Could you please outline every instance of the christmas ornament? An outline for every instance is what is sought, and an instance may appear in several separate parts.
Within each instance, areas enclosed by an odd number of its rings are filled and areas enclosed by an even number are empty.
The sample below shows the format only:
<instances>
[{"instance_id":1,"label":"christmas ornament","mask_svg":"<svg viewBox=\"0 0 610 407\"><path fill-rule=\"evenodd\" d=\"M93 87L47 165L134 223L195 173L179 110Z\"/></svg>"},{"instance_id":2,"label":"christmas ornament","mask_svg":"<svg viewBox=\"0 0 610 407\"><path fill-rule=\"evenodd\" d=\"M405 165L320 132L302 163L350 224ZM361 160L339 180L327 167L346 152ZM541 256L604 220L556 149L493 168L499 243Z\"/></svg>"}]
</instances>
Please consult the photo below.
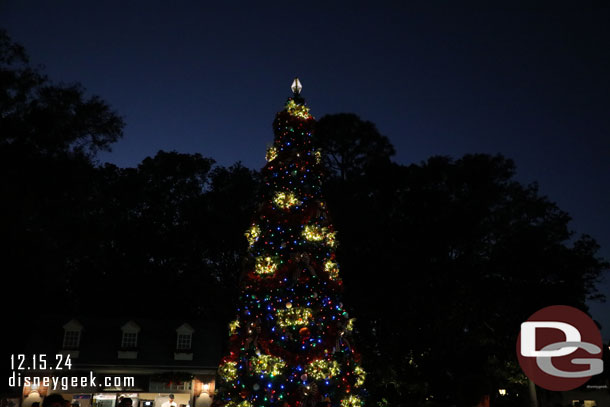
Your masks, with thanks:
<instances>
[{"instance_id":1,"label":"christmas ornament","mask_svg":"<svg viewBox=\"0 0 610 407\"><path fill-rule=\"evenodd\" d=\"M300 335L303 340L309 339L311 335L310 332L309 328L305 327L304 327L300 329L299 332Z\"/></svg>"}]
</instances>

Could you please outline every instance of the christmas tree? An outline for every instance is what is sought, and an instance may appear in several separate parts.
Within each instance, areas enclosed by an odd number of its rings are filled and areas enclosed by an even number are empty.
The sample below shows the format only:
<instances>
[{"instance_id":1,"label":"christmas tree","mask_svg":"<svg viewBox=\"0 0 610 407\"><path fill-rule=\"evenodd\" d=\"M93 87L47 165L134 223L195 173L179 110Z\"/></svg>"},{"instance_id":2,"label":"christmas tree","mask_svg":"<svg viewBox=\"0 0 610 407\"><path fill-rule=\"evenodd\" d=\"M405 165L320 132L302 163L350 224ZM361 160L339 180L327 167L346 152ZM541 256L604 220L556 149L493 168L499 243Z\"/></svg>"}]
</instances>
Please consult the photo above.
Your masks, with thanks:
<instances>
[{"instance_id":1,"label":"christmas tree","mask_svg":"<svg viewBox=\"0 0 610 407\"><path fill-rule=\"evenodd\" d=\"M324 171L320 153L313 144L314 119L300 94L301 84L296 78L292 85L293 97L289 98L283 110L277 114L273 123L275 138L266 155L267 163L262 172L264 179L261 205L246 235L249 244L248 257L243 275L237 319L230 323L229 351L219 365L215 406L240 407L314 407L361 407L365 375L358 355L350 343L353 324L341 301L342 282L334 252L337 246L336 234L330 222L326 205L320 193Z\"/></svg>"}]
</instances>

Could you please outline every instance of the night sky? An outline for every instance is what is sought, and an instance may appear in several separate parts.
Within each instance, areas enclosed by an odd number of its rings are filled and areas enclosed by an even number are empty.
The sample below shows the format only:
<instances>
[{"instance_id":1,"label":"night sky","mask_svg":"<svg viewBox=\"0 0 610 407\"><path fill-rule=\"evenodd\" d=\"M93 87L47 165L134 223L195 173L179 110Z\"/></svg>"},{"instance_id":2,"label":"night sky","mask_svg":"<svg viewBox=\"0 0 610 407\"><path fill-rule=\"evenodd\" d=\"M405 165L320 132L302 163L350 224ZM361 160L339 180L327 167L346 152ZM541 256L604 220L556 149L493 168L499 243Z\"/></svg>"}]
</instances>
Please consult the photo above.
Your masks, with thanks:
<instances>
[{"instance_id":1,"label":"night sky","mask_svg":"<svg viewBox=\"0 0 610 407\"><path fill-rule=\"evenodd\" d=\"M418 163L433 155L449 155L457 158L466 153L500 153L515 160L520 182L539 182L540 191L573 216L573 231L592 235L602 245L601 255L610 259L610 9L583 6L563 8L516 7L479 7L462 1L459 8L446 1L409 2L410 6L393 6L384 2L327 4L323 2L214 2L88 1L1 1L0 22L15 40L25 46L34 64L45 64L45 71L54 81L81 82L91 94L98 94L126 118L125 138L98 159L122 166L132 166L161 149L204 154L227 166L238 161L253 169L263 166L265 147L272 142L271 124L275 113L281 110L294 75L302 79L304 95L317 118L330 113L353 112L375 123L397 148L397 163ZM605 325L604 338L610 339L610 304L593 304L592 314ZM610 296L610 283L606 282L600 289Z\"/></svg>"}]
</instances>

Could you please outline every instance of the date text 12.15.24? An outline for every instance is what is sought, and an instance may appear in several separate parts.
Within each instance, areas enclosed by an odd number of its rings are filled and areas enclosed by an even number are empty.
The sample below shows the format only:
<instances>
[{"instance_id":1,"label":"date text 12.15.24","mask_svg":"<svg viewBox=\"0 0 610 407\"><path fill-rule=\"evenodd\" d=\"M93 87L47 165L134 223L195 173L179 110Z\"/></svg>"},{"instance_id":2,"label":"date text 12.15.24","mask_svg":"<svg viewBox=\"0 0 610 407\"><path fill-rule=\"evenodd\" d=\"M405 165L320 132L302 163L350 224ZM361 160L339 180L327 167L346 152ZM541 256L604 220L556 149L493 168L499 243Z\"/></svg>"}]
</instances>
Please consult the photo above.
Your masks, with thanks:
<instances>
[{"instance_id":1,"label":"date text 12.15.24","mask_svg":"<svg viewBox=\"0 0 610 407\"><path fill-rule=\"evenodd\" d=\"M72 362L69 354L67 355L59 354L51 355L55 357L47 359L47 354L34 354L30 355L20 354L11 354L11 370L70 370L72 367Z\"/></svg>"}]
</instances>

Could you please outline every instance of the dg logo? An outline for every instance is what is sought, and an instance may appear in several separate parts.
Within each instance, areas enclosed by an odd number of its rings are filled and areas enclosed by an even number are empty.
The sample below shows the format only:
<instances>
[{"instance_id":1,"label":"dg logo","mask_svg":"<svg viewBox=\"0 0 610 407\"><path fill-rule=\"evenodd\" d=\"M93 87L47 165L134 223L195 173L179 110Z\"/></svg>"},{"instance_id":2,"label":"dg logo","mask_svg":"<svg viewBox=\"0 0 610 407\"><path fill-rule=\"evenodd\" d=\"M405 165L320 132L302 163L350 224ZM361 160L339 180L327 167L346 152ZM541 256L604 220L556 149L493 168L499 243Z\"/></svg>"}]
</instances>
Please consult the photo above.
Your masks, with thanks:
<instances>
[{"instance_id":1,"label":"dg logo","mask_svg":"<svg viewBox=\"0 0 610 407\"><path fill-rule=\"evenodd\" d=\"M543 308L529 317L527 321L521 324L521 328L517 343L517 354L520 365L524 372L534 383L543 388L555 391L565 391L574 389L584 384L594 375L602 373L603 369L601 333L593 320L583 312L575 308L561 305Z\"/></svg>"}]
</instances>

